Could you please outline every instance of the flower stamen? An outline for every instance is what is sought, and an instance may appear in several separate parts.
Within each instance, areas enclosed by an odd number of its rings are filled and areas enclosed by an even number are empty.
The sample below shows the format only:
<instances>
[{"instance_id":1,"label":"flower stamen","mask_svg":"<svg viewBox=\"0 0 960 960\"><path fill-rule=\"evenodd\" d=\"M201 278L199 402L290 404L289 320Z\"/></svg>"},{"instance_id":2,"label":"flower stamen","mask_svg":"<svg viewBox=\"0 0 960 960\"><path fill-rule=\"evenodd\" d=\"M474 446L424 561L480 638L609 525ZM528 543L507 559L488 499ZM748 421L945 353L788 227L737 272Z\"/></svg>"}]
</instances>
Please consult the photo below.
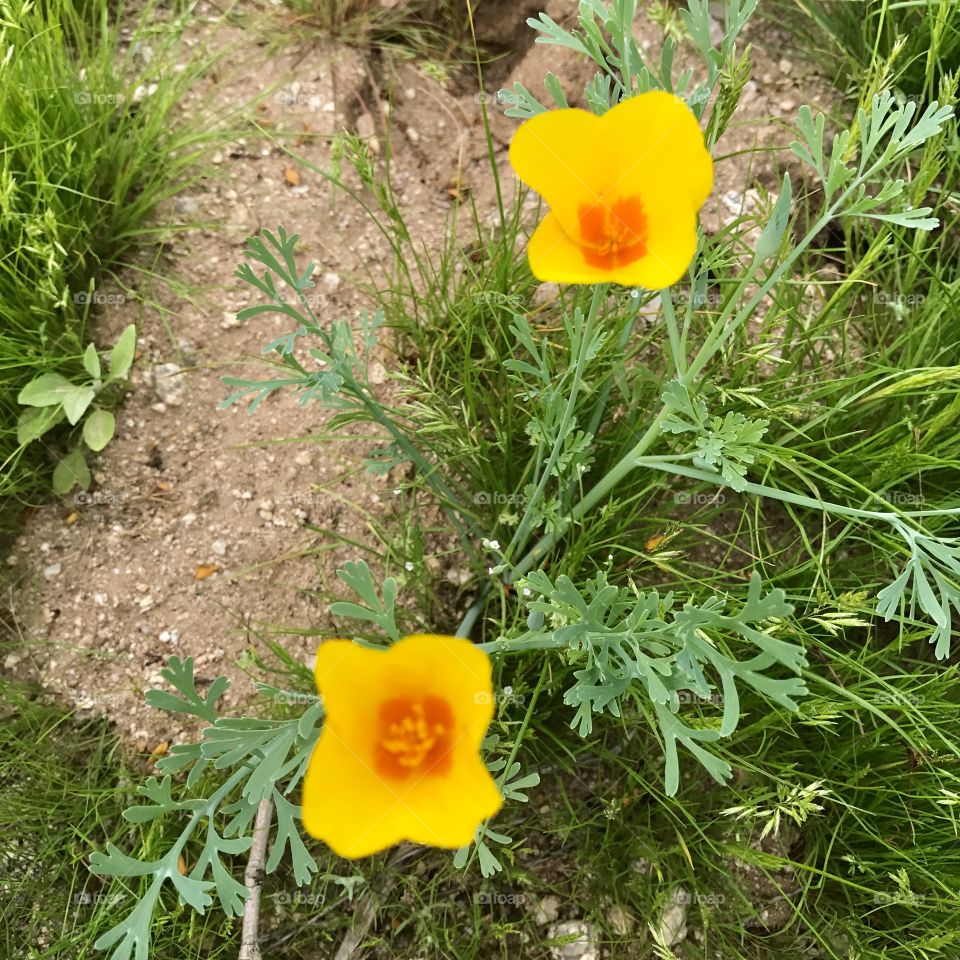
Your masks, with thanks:
<instances>
[{"instance_id":1,"label":"flower stamen","mask_svg":"<svg viewBox=\"0 0 960 960\"><path fill-rule=\"evenodd\" d=\"M377 768L383 773L394 778L404 778L419 768L425 768L425 772L433 772L443 765L447 752L447 737L452 725L452 717L448 703L436 697L429 697L422 701L400 698L387 701L380 709L381 733L376 745Z\"/></svg>"},{"instance_id":2,"label":"flower stamen","mask_svg":"<svg viewBox=\"0 0 960 960\"><path fill-rule=\"evenodd\" d=\"M602 202L580 205L578 212L581 237L584 243L581 247L585 260L592 266L604 269L611 269L632 263L646 254L646 243L647 221L639 196L621 197L611 203Z\"/></svg>"}]
</instances>

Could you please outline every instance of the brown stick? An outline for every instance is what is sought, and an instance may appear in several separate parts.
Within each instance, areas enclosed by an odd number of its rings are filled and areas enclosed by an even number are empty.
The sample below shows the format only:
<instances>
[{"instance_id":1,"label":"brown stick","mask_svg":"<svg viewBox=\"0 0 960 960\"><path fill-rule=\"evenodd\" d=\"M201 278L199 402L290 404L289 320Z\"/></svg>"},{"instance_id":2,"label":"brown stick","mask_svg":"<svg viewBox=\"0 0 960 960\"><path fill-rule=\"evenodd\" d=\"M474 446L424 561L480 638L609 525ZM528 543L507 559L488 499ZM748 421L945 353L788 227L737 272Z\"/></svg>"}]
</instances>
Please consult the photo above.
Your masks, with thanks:
<instances>
[{"instance_id":1,"label":"brown stick","mask_svg":"<svg viewBox=\"0 0 960 960\"><path fill-rule=\"evenodd\" d=\"M260 897L264 876L264 864L268 839L273 816L273 805L272 796L262 799L257 811L253 834L253 841L244 877L244 881L249 893L244 907L242 933L238 960L262 960L258 937Z\"/></svg>"}]
</instances>

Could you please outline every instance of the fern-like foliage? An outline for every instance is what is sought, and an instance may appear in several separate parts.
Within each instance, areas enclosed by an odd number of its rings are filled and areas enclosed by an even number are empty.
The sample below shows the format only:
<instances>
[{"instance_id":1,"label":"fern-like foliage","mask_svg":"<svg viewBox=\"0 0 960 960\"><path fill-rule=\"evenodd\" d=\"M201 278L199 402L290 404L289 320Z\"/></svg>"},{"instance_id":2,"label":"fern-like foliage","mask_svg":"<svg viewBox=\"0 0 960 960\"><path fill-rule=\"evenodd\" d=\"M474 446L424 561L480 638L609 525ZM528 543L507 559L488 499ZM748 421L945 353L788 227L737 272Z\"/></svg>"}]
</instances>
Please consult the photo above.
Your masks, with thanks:
<instances>
[{"instance_id":1,"label":"fern-like foliage","mask_svg":"<svg viewBox=\"0 0 960 960\"><path fill-rule=\"evenodd\" d=\"M482 877L488 878L502 871L503 865L491 848L490 843L506 847L513 842L512 838L495 831L485 822L478 827L472 843L457 850L453 861L455 868L462 869L469 863L471 849L475 849ZM521 775L521 764L517 761L501 756L495 756L486 765L495 778L498 788L506 801L525 803L529 800L526 790L539 785L540 777L538 773ZM500 737L495 733L484 738L480 751L485 755L494 754L500 742Z\"/></svg>"},{"instance_id":2,"label":"fern-like foliage","mask_svg":"<svg viewBox=\"0 0 960 960\"><path fill-rule=\"evenodd\" d=\"M545 572L537 570L518 582L528 610L530 632L516 641L564 649L575 666L575 683L565 692L565 702L576 708L572 723L584 737L591 734L594 714L608 712L619 718L624 697L634 697L651 710L664 742L666 791L674 795L679 785L679 746L690 752L719 783L731 776L731 766L703 746L733 733L740 719L740 688L748 687L774 704L796 711L796 699L808 693L799 673L807 664L801 647L776 637L779 621L793 612L779 588L764 594L759 574L752 574L745 602L737 609L729 609L728 601L716 595L701 603L678 604L675 595L612 585L601 571L581 588L562 575L553 580ZM718 729L698 728L684 722L679 715L680 704L692 698L710 700L718 689L724 705ZM767 672L777 665L796 675L780 678ZM741 659L734 655L745 645L748 655Z\"/></svg>"},{"instance_id":3,"label":"fern-like foliage","mask_svg":"<svg viewBox=\"0 0 960 960\"><path fill-rule=\"evenodd\" d=\"M825 149L824 138L826 119L822 113L814 115L808 106L801 107L796 123L800 138L791 145L793 153L814 169L821 181L827 205L842 198L837 216L859 216L923 230L934 229L940 221L928 215L933 211L928 207L913 208L908 205L890 209L891 203L904 195L906 185L902 179L884 179L875 193L868 193L869 184L878 173L904 157L939 132L954 113L953 107L931 102L911 126L918 106L912 100L900 105L889 90L872 97L869 112L859 109L857 125L859 136L855 142L853 131L844 130L834 136L829 151ZM859 158L855 163L851 156L859 152Z\"/></svg>"},{"instance_id":4,"label":"fern-like foliage","mask_svg":"<svg viewBox=\"0 0 960 960\"><path fill-rule=\"evenodd\" d=\"M696 433L696 455L693 459L694 465L718 472L724 481L735 490L742 491L746 488L746 473L748 465L753 463L756 457L756 447L766 431L769 421L762 419L749 419L738 413L729 412L723 417L710 417L705 403L702 398L691 395L684 384L677 380L669 382L661 398L666 410L661 422L663 431L675 434Z\"/></svg>"},{"instance_id":5,"label":"fern-like foliage","mask_svg":"<svg viewBox=\"0 0 960 960\"><path fill-rule=\"evenodd\" d=\"M101 876L119 878L152 877L132 911L96 941L96 948L110 951L110 960L149 960L151 923L165 885L171 885L182 903L203 914L215 895L226 916L242 915L248 889L233 876L228 858L247 852L252 844L252 823L261 799L273 799L276 831L266 869L269 874L288 856L298 885L309 884L318 867L302 841L298 827L300 808L287 799L302 780L322 716L322 704L314 701L297 720L285 721L216 717L215 702L230 687L227 677L216 677L204 697L197 690L192 658L172 658L161 674L179 694L150 690L146 702L158 708L207 720L213 725L204 730L202 742L176 745L157 764L163 778L150 777L136 792L147 802L130 807L122 816L131 823L148 823L160 817L179 817L183 823L180 836L161 858L146 860L127 856L112 844L90 856L90 871ZM188 793L197 787L201 772L210 767L226 772L222 785L208 797L174 797L172 776L189 768L185 788ZM183 873L181 858L187 843L200 830L205 830L204 847L189 873Z\"/></svg>"}]
</instances>

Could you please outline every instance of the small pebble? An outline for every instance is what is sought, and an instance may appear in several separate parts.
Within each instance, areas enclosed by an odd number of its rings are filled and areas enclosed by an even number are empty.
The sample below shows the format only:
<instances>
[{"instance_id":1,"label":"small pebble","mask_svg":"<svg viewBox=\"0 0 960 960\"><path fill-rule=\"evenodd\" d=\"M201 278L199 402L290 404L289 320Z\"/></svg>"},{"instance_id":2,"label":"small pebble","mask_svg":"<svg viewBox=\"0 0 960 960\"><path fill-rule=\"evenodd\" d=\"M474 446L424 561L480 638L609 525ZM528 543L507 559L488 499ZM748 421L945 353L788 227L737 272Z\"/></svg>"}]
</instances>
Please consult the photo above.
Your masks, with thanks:
<instances>
[{"instance_id":1,"label":"small pebble","mask_svg":"<svg viewBox=\"0 0 960 960\"><path fill-rule=\"evenodd\" d=\"M183 402L186 391L186 379L181 375L182 369L177 363L164 363L155 365L153 369L153 377L155 393L160 401L168 406L180 406Z\"/></svg>"},{"instance_id":2,"label":"small pebble","mask_svg":"<svg viewBox=\"0 0 960 960\"><path fill-rule=\"evenodd\" d=\"M537 904L534 911L534 922L539 925L544 925L556 921L559 915L560 900L555 896L550 895L541 899Z\"/></svg>"}]
</instances>

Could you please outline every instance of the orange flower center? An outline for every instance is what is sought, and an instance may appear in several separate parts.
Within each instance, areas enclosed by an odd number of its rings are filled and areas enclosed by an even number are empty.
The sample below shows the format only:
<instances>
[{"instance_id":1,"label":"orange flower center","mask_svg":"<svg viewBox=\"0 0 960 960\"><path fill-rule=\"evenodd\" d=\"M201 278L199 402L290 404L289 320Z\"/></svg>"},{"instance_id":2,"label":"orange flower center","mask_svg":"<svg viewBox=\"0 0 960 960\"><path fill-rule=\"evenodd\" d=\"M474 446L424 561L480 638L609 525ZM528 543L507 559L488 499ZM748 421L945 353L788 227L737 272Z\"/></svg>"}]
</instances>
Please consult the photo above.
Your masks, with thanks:
<instances>
[{"instance_id":1,"label":"orange flower center","mask_svg":"<svg viewBox=\"0 0 960 960\"><path fill-rule=\"evenodd\" d=\"M453 716L449 704L440 697L428 696L422 699L402 697L384 701L379 710L380 731L375 750L375 761L377 769L381 774L392 779L405 779L419 769L424 773L441 773L449 768L450 733L453 727Z\"/></svg>"},{"instance_id":2,"label":"orange flower center","mask_svg":"<svg viewBox=\"0 0 960 960\"><path fill-rule=\"evenodd\" d=\"M634 262L646 253L647 220L639 197L632 196L620 198L610 203L581 204L578 209L580 233L584 244L581 248L585 259L591 266L603 269L611 269Z\"/></svg>"}]
</instances>

